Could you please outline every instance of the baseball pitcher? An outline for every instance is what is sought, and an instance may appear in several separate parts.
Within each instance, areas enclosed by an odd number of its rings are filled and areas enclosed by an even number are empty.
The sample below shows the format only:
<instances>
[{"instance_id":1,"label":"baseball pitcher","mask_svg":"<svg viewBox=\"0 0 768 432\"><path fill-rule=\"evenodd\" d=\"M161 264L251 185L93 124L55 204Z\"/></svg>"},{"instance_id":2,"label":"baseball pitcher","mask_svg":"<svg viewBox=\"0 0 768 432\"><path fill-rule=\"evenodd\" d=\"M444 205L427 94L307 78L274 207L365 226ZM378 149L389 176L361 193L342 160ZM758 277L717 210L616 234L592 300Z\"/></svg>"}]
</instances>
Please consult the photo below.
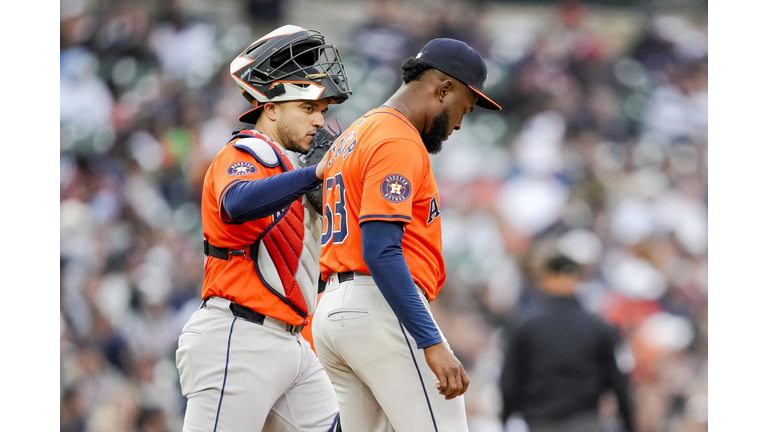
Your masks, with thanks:
<instances>
[{"instance_id":1,"label":"baseball pitcher","mask_svg":"<svg viewBox=\"0 0 768 432\"><path fill-rule=\"evenodd\" d=\"M383 432L468 431L463 395L470 383L463 367L453 354L429 310L429 302L436 298L446 278L441 246L441 206L437 187L428 153L437 153L452 131L460 129L463 117L477 105L489 109L501 108L481 93L486 76L486 65L478 53L463 42L450 39L436 39L429 42L416 57L403 63L403 85L385 104L366 113L340 134L331 148L324 177L324 202L321 265L322 277L328 283L313 320L314 346L335 387L340 407L341 422L345 430Z\"/></svg>"}]
</instances>

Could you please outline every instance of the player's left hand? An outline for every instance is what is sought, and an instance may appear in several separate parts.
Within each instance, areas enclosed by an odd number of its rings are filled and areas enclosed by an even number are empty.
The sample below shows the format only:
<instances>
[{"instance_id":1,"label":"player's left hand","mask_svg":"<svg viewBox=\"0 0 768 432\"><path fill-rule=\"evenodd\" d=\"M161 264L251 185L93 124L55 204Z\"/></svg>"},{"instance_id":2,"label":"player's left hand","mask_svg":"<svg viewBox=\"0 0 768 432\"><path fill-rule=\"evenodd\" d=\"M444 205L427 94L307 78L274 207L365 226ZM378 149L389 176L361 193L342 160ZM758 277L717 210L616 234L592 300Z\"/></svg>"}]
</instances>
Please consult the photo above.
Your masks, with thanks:
<instances>
[{"instance_id":1,"label":"player's left hand","mask_svg":"<svg viewBox=\"0 0 768 432\"><path fill-rule=\"evenodd\" d=\"M440 394L444 396L447 401L464 394L468 388L469 384L469 379L461 363L448 348L444 342L424 348L425 358L430 369L434 372L437 379L435 385Z\"/></svg>"}]
</instances>

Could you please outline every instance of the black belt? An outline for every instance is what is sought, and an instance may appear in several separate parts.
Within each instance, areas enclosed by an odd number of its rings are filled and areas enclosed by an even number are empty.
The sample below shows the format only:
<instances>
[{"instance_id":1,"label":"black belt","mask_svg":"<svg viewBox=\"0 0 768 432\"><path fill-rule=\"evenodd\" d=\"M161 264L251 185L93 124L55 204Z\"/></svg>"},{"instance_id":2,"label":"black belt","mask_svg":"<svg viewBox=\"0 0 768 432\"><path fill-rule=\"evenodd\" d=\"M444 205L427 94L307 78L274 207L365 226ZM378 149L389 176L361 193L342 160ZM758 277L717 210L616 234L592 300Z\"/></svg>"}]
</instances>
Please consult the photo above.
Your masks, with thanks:
<instances>
[{"instance_id":1,"label":"black belt","mask_svg":"<svg viewBox=\"0 0 768 432\"><path fill-rule=\"evenodd\" d=\"M354 279L354 271L350 271L346 272L337 274L339 283L350 281ZM324 292L326 288L327 282L322 279L322 276L319 281L318 288L318 293Z\"/></svg>"},{"instance_id":2,"label":"black belt","mask_svg":"<svg viewBox=\"0 0 768 432\"><path fill-rule=\"evenodd\" d=\"M346 271L348 272L339 273L338 276L339 283L350 281L354 279L354 271Z\"/></svg>"},{"instance_id":3,"label":"black belt","mask_svg":"<svg viewBox=\"0 0 768 432\"><path fill-rule=\"evenodd\" d=\"M346 271L348 272L339 273L337 274L339 283L342 283L354 280L354 271ZM417 289L423 293L423 290L417 285L416 284ZM431 303L431 299L427 301ZM426 294L424 294L425 296L426 298ZM321 282L323 282L322 279ZM324 290L324 285L323 288Z\"/></svg>"},{"instance_id":4,"label":"black belt","mask_svg":"<svg viewBox=\"0 0 768 432\"><path fill-rule=\"evenodd\" d=\"M350 271L346 272L337 274L339 283L350 281L354 279L354 271ZM318 288L318 293L324 292L326 288L327 282L322 279L322 276L319 281Z\"/></svg>"},{"instance_id":5,"label":"black belt","mask_svg":"<svg viewBox=\"0 0 768 432\"><path fill-rule=\"evenodd\" d=\"M263 325L266 318L266 316L249 308L230 301L230 305L229 307L233 315L234 316L259 325ZM292 325L285 323L286 330L292 334L300 333L304 327L303 325ZM202 307L206 307L208 299L204 299Z\"/></svg>"},{"instance_id":6,"label":"black belt","mask_svg":"<svg viewBox=\"0 0 768 432\"><path fill-rule=\"evenodd\" d=\"M251 260L250 253L250 245L246 246L241 249L234 249L223 247L217 247L212 245L204 238L204 254L207 255L224 260L230 261L232 256L243 256L247 259Z\"/></svg>"}]
</instances>

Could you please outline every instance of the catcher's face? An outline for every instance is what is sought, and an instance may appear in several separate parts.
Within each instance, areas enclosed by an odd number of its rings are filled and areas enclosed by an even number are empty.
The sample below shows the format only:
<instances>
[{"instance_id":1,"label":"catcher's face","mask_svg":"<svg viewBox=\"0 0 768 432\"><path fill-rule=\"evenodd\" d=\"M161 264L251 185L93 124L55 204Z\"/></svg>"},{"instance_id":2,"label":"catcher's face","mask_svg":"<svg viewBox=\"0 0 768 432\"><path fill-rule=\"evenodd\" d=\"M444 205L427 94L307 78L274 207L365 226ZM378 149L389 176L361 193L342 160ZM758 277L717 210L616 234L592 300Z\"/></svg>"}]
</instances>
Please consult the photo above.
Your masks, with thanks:
<instances>
[{"instance_id":1,"label":"catcher's face","mask_svg":"<svg viewBox=\"0 0 768 432\"><path fill-rule=\"evenodd\" d=\"M288 150L301 153L307 153L311 147L311 143L319 128L324 127L324 115L328 109L328 100L319 100L317 101L289 101L278 104L276 115L277 138L284 147Z\"/></svg>"}]
</instances>

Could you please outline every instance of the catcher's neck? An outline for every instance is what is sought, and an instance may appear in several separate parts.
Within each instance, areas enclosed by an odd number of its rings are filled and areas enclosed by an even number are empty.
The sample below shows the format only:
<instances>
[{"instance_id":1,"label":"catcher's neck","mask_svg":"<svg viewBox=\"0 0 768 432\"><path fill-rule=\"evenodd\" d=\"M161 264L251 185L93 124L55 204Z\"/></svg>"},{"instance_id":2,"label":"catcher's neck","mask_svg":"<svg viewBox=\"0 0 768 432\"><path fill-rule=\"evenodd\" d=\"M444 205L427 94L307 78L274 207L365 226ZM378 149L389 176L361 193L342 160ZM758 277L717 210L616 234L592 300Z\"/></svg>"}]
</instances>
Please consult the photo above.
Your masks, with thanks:
<instances>
[{"instance_id":1,"label":"catcher's neck","mask_svg":"<svg viewBox=\"0 0 768 432\"><path fill-rule=\"evenodd\" d=\"M260 116L259 120L257 122L254 126L253 129L264 135L276 144L278 144L282 149L286 149L285 145L280 141L277 133L276 132L276 123L272 121L264 120L263 119L264 116Z\"/></svg>"}]
</instances>

